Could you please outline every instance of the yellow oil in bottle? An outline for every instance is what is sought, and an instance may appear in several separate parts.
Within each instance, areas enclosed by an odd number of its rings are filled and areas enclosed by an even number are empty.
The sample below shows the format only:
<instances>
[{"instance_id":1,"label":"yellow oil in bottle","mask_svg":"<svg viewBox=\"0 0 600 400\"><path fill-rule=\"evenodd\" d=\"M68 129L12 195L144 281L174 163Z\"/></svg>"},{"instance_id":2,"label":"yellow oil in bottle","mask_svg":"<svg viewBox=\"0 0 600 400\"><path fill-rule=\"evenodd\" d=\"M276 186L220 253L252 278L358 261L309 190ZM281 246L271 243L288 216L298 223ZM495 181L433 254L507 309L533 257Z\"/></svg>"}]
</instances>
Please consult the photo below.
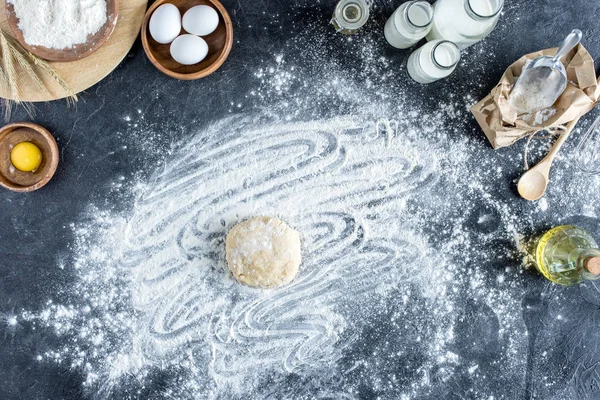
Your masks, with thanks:
<instances>
[{"instance_id":1,"label":"yellow oil in bottle","mask_svg":"<svg viewBox=\"0 0 600 400\"><path fill-rule=\"evenodd\" d=\"M600 251L596 242L591 235L581 228L570 225L562 225L554 228L544 234L539 240L535 249L535 263L538 270L548 279L558 284L567 285L576 284L584 280L591 280L600 278L600 274L596 274L598 262L600 258Z\"/></svg>"}]
</instances>

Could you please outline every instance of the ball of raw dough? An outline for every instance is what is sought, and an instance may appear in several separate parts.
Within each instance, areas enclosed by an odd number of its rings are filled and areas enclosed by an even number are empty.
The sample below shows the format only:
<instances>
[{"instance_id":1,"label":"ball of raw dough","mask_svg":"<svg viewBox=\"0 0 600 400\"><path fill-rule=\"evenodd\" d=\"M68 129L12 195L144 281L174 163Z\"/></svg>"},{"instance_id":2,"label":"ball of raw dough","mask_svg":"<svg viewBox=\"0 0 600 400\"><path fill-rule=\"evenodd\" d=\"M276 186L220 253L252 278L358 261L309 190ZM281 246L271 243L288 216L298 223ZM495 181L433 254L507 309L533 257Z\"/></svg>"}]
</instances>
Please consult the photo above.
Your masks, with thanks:
<instances>
[{"instance_id":1,"label":"ball of raw dough","mask_svg":"<svg viewBox=\"0 0 600 400\"><path fill-rule=\"evenodd\" d=\"M254 217L238 224L231 229L226 238L226 258L230 269L237 280L241 283L260 288L272 288L284 285L292 281L297 273L301 260L300 234L276 217Z\"/></svg>"}]
</instances>

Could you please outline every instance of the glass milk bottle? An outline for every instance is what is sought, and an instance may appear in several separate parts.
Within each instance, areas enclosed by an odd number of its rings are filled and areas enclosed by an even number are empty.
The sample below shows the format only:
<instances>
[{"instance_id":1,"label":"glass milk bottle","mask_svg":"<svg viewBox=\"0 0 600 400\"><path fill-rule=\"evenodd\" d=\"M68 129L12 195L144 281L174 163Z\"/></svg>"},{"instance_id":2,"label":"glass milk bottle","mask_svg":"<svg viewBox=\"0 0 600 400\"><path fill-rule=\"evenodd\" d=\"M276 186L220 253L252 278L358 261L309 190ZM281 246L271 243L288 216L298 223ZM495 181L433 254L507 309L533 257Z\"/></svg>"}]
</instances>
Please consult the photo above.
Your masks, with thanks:
<instances>
[{"instance_id":1,"label":"glass milk bottle","mask_svg":"<svg viewBox=\"0 0 600 400\"><path fill-rule=\"evenodd\" d=\"M495 28L501 11L503 6L504 0L437 0L434 4L434 13L433 24L430 32L427 37L428 40L449 40L458 45L461 50L481 40L489 34Z\"/></svg>"},{"instance_id":2,"label":"glass milk bottle","mask_svg":"<svg viewBox=\"0 0 600 400\"><path fill-rule=\"evenodd\" d=\"M410 1L401 5L391 16L386 23L384 30L385 37L389 44L396 48L403 49L410 47L425 37L430 31L433 18L433 8L427 1Z\"/></svg>"},{"instance_id":3,"label":"glass milk bottle","mask_svg":"<svg viewBox=\"0 0 600 400\"><path fill-rule=\"evenodd\" d=\"M410 77L419 83L425 84L433 82L448 76L453 72L460 59L460 50L453 42L444 40L436 40L427 43L412 53L408 60L407 69Z\"/></svg>"},{"instance_id":4,"label":"glass milk bottle","mask_svg":"<svg viewBox=\"0 0 600 400\"><path fill-rule=\"evenodd\" d=\"M331 22L334 26L337 32L349 35L356 33L367 21L369 17L369 3L365 0L340 0L336 6Z\"/></svg>"}]
</instances>

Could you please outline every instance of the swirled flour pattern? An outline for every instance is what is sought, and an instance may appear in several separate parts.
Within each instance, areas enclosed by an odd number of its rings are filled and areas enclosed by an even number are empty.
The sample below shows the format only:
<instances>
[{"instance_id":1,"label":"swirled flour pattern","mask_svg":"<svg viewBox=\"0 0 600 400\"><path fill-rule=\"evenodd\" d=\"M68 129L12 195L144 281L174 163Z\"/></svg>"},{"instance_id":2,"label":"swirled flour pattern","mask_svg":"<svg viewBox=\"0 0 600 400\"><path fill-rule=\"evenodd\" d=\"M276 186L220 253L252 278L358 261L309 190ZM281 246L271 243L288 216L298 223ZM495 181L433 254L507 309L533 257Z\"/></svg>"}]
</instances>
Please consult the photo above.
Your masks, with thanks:
<instances>
[{"instance_id":1,"label":"swirled flour pattern","mask_svg":"<svg viewBox=\"0 0 600 400\"><path fill-rule=\"evenodd\" d=\"M366 235L369 214L376 215L378 205L398 200L426 188L436 180L436 174L389 149L384 148L381 141L346 133L350 126L343 124L326 128L317 124L227 133L217 128L213 134L221 139L215 143L194 143L190 154L156 177L153 189L140 199L136 214L130 225L136 232L131 247L137 250L125 256L138 284L133 294L133 304L149 316L147 354L170 343L173 351L184 342L202 343L197 350L211 349L210 370L216 377L243 376L251 360L269 366L281 365L288 372L321 368L340 356L337 345L348 324L337 306L342 304L352 310L363 307L371 291L406 282L422 273L423 253L415 243L390 237ZM254 215L279 215L303 234L304 260L301 276L291 285L282 290L262 293L235 284L227 272L223 252L225 234L234 224ZM374 143L380 149L375 153L368 150ZM157 220L156 210L163 210Z\"/></svg>"},{"instance_id":2,"label":"swirled flour pattern","mask_svg":"<svg viewBox=\"0 0 600 400\"><path fill-rule=\"evenodd\" d=\"M139 249L125 256L138 284L133 294L133 304L149 316L148 333L149 343L143 343L145 354L152 354L156 348L169 353L185 342L199 343L196 350L200 355L210 349L210 355L205 361L217 383L230 376L240 377L258 372L247 369L249 363L258 362L267 367L282 367L288 372L321 369L341 356L338 343L348 327L338 305L343 304L351 310L363 306L373 289L383 290L420 274L423 252L417 244L391 237L369 237L365 231L369 214L375 214L377 204L398 200L409 194L425 189L437 179L435 173L384 147L381 140L368 137L347 122L326 127L322 124L266 128L241 133L214 129L218 142L194 143L189 154L158 175L152 189L139 200L136 214L130 225L135 232L132 248ZM223 239L232 225L254 215L279 215L303 234L304 260L301 276L286 289L264 293L245 288L233 282L223 261ZM155 210L164 210L157 220ZM250 383L260 377L249 376ZM378 152L369 151L374 144Z\"/></svg>"},{"instance_id":3,"label":"swirled flour pattern","mask_svg":"<svg viewBox=\"0 0 600 400\"><path fill-rule=\"evenodd\" d=\"M522 368L516 356L526 344L511 337L506 330L523 329L512 292L487 283L479 266L455 264L455 257L470 239L455 228L476 217L481 228L478 238L510 237L510 217L490 205L490 214L473 216L447 206L450 187L462 184L456 175L442 173L446 169L455 170L465 163L461 150L439 158L440 138L414 140L419 133L393 121L375 121L345 118L309 123L259 125L250 118L230 118L202 131L171 154L164 167L133 189L139 194L127 216L97 209L89 210L92 219L77 229L75 270L80 278L73 290L71 304L51 304L41 313L25 312L21 318L55 327L56 333L67 338L68 345L39 356L83 370L88 388L99 398L137 398L146 387L166 398L242 398L249 393L261 398L315 398L361 398L371 390L408 398L428 392L431 380L446 379L458 373L477 374L477 351L494 351L519 374ZM235 223L254 215L277 215L303 234L303 263L297 280L283 289L260 291L237 284L228 271L224 255L224 235ZM499 336L487 337L473 331L469 351L458 349L454 334L455 318L477 312L479 325L499 328ZM489 202L481 188L474 184L452 196L479 198L482 203ZM474 296L466 310L457 299ZM454 141L453 149L467 150L465 142ZM446 235L454 240L433 239ZM158 378L162 387L153 386Z\"/></svg>"}]
</instances>

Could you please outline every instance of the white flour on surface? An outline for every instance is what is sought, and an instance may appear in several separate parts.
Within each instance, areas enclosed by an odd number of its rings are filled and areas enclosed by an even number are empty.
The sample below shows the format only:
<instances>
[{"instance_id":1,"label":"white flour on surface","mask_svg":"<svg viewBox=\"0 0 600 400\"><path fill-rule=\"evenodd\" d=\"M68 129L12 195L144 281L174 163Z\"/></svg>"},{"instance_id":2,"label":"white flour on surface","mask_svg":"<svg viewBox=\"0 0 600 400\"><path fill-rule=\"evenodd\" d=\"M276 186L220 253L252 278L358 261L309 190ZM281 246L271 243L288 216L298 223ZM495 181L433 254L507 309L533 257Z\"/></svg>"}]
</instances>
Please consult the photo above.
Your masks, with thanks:
<instances>
[{"instance_id":1,"label":"white flour on surface","mask_svg":"<svg viewBox=\"0 0 600 400\"><path fill-rule=\"evenodd\" d=\"M77 284L69 290L70 302L49 302L45 310L21 312L17 320L53 329L65 345L36 355L39 362L55 362L84 372L86 387L98 398L138 398L136 387L149 387L156 376L174 376L157 391L158 398L196 399L201 398L312 398L325 387L329 398L364 398L362 384L394 398L414 399L432 392L432 382L446 382L457 376L472 380L475 399L489 394L489 366L478 357L490 353L508 381L524 382L528 336L520 307L528 279L514 261L519 255L513 240L531 224L531 216L552 206L565 207L560 192L516 216L510 200L500 201L489 189L498 182L493 159L483 158L469 139L441 129L467 112L448 104L434 114L417 114L407 108L402 118L390 122L354 116L298 124L252 117L232 117L195 133L170 151L163 166L128 190L138 194L130 212L122 214L92 206L75 230L74 266L62 266L78 276ZM227 269L224 251L225 235L234 224L255 215L277 215L301 233L303 262L295 282L279 290L256 290L238 284ZM580 182L557 174L557 184L580 191Z\"/></svg>"},{"instance_id":2,"label":"white flour on surface","mask_svg":"<svg viewBox=\"0 0 600 400\"><path fill-rule=\"evenodd\" d=\"M18 20L18 27L22 31L25 42L33 46L42 46L55 49L65 49L77 44L85 43L90 35L97 33L107 21L107 5L106 0L7 0L13 7Z\"/></svg>"},{"instance_id":3,"label":"white flour on surface","mask_svg":"<svg viewBox=\"0 0 600 400\"><path fill-rule=\"evenodd\" d=\"M444 172L466 168L464 154L470 146L462 140L437 144L412 127L412 119L402 120L390 140L376 130L377 123L349 117L311 123L257 125L252 119L228 119L191 138L160 170L133 190L140 194L129 216L91 209L89 221L75 228L77 234L75 271L81 278L72 292L79 300L69 305L51 305L40 313L24 313L22 318L54 327L58 335L72 338L63 348L40 355L43 359L66 360L85 371L87 385L106 397L129 376L143 382L157 370L178 371L182 378L165 392L166 398L239 398L245 393L267 396L261 382L272 381L285 394L289 389L282 378L290 374L311 379L317 387L330 387L333 398L352 397L353 384L332 385L338 375L366 374L376 376L383 366L370 357L352 357L350 350L359 345L373 315L388 314L390 333L401 339L392 356L380 361L392 364L419 348L424 358L412 372L417 380L406 387L407 393L427 393L431 373L444 380L463 367L478 373L474 365L463 366L459 349L453 344L455 320L466 292L498 319L503 352L498 356L520 376L524 367L518 360L526 345L513 331L524 331L519 312L519 275L512 271L490 285L483 266L469 263L468 250L472 235L460 227L474 217L483 228L477 239L512 236L509 210L496 210L479 182L463 182L461 176ZM233 225L254 215L279 215L302 234L303 262L296 280L284 289L260 291L237 284L227 269L224 253L224 236ZM473 198L490 205L490 213L474 215L452 207ZM463 185L462 192L442 195L433 187ZM435 226L447 240L433 243L426 225ZM452 261L459 254L463 264Z\"/></svg>"},{"instance_id":4,"label":"white flour on surface","mask_svg":"<svg viewBox=\"0 0 600 400\"><path fill-rule=\"evenodd\" d=\"M553 184L542 203L524 203L508 190L497 189L513 184L508 177L521 171L522 150L493 152L481 131L473 129L468 107L476 102L472 91L484 92L486 66L494 56L487 41L469 48L459 69L468 71L468 84L418 95L404 96L410 82L400 61L381 55L382 23L376 34L347 38L335 36L321 19L295 21L298 34L279 46L291 54L275 54L248 72L248 92L229 103L231 116L175 135L185 140L169 143L171 132L186 129L175 123L158 127L143 114L162 110L158 96L155 109L123 111L124 131L116 134L135 151L165 153L161 164L145 163L149 173L133 182L116 176L113 188L134 201L126 211L113 209L110 205L91 205L73 229L72 258L60 264L60 273L75 275L75 282L40 309L18 312L15 322L54 332L62 345L41 349L33 357L39 362L55 363L81 373L91 397L98 399L365 399L455 398L459 386L466 399L511 399L524 397L530 335L523 318L523 301L530 281L544 279L522 270L515 261L520 255L515 240L532 233L535 218L576 212L597 213L599 176L586 183L567 171L565 160L559 158L553 167ZM224 242L227 231L238 222L255 215L277 215L302 235L302 263L294 283L277 290L257 290L238 284L226 268ZM344 63L332 56L340 46L349 46L352 63ZM208 90L202 85L188 86L190 103ZM283 25L279 16L269 16L273 29ZM433 93L433 108L423 105ZM242 40L238 51L249 51ZM448 386L446 398L438 390ZM553 376L542 382L551 386Z\"/></svg>"}]
</instances>

